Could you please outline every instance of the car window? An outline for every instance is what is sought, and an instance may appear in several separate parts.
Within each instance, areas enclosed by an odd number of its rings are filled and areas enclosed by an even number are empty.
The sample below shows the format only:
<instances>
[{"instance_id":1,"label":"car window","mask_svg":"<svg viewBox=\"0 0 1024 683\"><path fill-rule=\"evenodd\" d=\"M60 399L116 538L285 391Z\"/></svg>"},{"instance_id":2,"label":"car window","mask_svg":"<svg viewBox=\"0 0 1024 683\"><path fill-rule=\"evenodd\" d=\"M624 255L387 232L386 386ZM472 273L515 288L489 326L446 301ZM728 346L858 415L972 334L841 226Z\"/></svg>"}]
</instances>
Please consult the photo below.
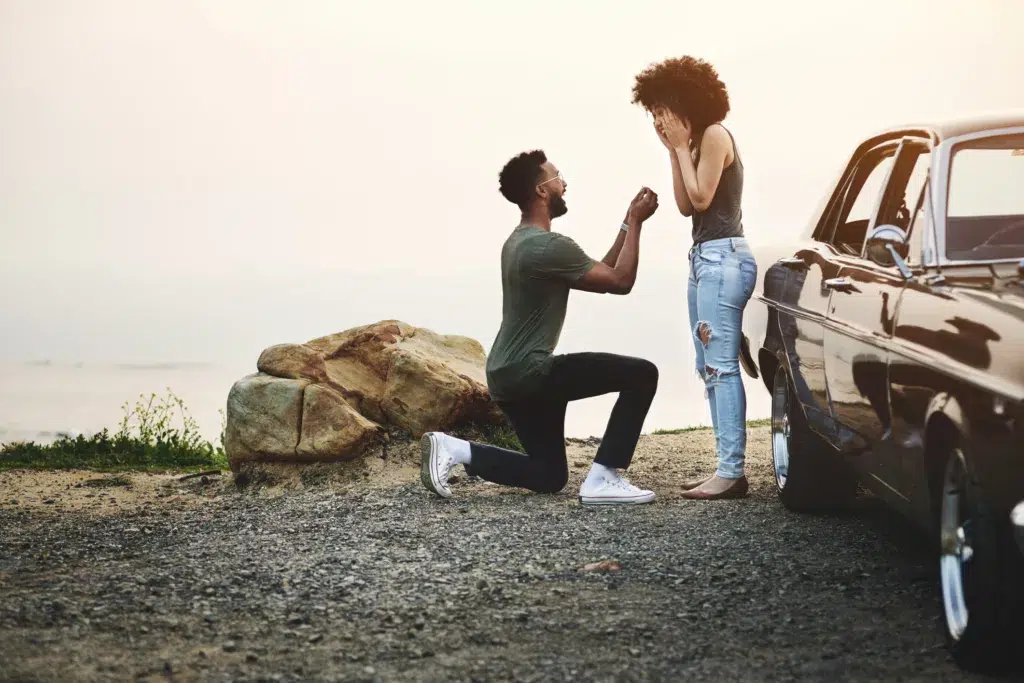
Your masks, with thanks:
<instances>
[{"instance_id":1,"label":"car window","mask_svg":"<svg viewBox=\"0 0 1024 683\"><path fill-rule=\"evenodd\" d=\"M927 144L919 140L906 140L903 145L899 154L893 158L894 165L875 220L875 226L894 225L903 230L909 237L914 236L916 225L921 220L922 212L917 211L923 188L928 176L931 154ZM908 250L908 258L919 262L919 253L911 255Z\"/></svg>"},{"instance_id":2,"label":"car window","mask_svg":"<svg viewBox=\"0 0 1024 683\"><path fill-rule=\"evenodd\" d=\"M860 255L862 250L869 222L892 164L892 157L895 151L894 146L865 155L854 170L847 178L839 200L832 207L825 228L822 232L823 237L840 251L853 255Z\"/></svg>"},{"instance_id":3,"label":"car window","mask_svg":"<svg viewBox=\"0 0 1024 683\"><path fill-rule=\"evenodd\" d=\"M908 230L909 236L908 244L909 246L906 261L908 265L920 265L921 259L922 247L926 229L924 220L926 215L925 202L928 184L927 173L925 173L921 189L917 191L917 199L912 206L914 206ZM912 195L908 191L908 198Z\"/></svg>"},{"instance_id":4,"label":"car window","mask_svg":"<svg viewBox=\"0 0 1024 683\"><path fill-rule=\"evenodd\" d=\"M946 256L955 260L988 260L1024 258L1024 193L1020 192L1024 184L1024 134L985 137L959 144L953 149L948 180L946 228Z\"/></svg>"},{"instance_id":5,"label":"car window","mask_svg":"<svg viewBox=\"0 0 1024 683\"><path fill-rule=\"evenodd\" d=\"M868 221L871 217L893 162L893 156L881 160L869 174L851 206L846 219L847 223L858 221Z\"/></svg>"},{"instance_id":6,"label":"car window","mask_svg":"<svg viewBox=\"0 0 1024 683\"><path fill-rule=\"evenodd\" d=\"M913 224L910 219L910 212L914 210L927 178L931 156L930 151L924 151L916 157L913 169L901 193L903 198L898 213L894 218L894 223L909 233L913 230Z\"/></svg>"}]
</instances>

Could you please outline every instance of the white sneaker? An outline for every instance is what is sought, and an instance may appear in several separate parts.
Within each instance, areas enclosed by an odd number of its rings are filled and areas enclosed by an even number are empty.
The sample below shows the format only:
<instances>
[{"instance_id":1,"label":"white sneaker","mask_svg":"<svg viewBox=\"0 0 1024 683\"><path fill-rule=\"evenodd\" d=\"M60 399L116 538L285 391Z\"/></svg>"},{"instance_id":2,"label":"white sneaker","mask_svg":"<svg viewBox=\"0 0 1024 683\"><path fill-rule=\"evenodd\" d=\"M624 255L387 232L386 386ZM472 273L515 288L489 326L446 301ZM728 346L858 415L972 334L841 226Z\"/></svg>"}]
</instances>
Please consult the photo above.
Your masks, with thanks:
<instances>
[{"instance_id":1,"label":"white sneaker","mask_svg":"<svg viewBox=\"0 0 1024 683\"><path fill-rule=\"evenodd\" d=\"M451 497L452 493L448 485L449 478L456 463L454 456L447 447L448 436L439 432L428 432L421 437L421 481L426 488L445 498Z\"/></svg>"},{"instance_id":2,"label":"white sneaker","mask_svg":"<svg viewBox=\"0 0 1024 683\"><path fill-rule=\"evenodd\" d=\"M582 504L587 505L635 504L643 504L652 502L656 497L653 491L641 489L633 485L620 475L614 478L608 478L589 484L585 481L580 490L579 496Z\"/></svg>"}]
</instances>

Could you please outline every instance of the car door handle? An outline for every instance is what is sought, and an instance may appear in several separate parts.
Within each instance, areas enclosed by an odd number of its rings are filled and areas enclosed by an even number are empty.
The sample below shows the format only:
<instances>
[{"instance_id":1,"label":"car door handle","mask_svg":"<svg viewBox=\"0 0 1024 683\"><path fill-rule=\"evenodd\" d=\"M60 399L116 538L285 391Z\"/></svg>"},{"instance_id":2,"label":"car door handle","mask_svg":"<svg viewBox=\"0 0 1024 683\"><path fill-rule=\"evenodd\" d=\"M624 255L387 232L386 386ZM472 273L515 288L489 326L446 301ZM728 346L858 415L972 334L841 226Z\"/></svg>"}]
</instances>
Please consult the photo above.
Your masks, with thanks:
<instances>
[{"instance_id":1,"label":"car door handle","mask_svg":"<svg viewBox=\"0 0 1024 683\"><path fill-rule=\"evenodd\" d=\"M852 281L847 277L838 277L824 280L822 285L826 288L839 291L851 291L856 289Z\"/></svg>"},{"instance_id":2,"label":"car door handle","mask_svg":"<svg viewBox=\"0 0 1024 683\"><path fill-rule=\"evenodd\" d=\"M806 268L806 263L802 258L796 257L785 257L778 260L777 263L784 266L792 268Z\"/></svg>"}]
</instances>

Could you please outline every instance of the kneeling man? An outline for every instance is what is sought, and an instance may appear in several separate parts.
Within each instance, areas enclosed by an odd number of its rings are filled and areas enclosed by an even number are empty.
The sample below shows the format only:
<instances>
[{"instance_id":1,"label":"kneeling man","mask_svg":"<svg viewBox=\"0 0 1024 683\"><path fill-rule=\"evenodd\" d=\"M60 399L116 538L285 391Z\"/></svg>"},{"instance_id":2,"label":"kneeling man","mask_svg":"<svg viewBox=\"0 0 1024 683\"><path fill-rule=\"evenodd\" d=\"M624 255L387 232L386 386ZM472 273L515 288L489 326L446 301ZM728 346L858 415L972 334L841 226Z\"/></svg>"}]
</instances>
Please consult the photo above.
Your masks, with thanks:
<instances>
[{"instance_id":1,"label":"kneeling man","mask_svg":"<svg viewBox=\"0 0 1024 683\"><path fill-rule=\"evenodd\" d=\"M521 221L504 243L501 254L503 321L487 359L486 372L490 393L517 433L526 454L484 444L469 442L436 431L422 436L421 480L426 487L444 497L450 497L449 476L455 466L462 463L468 473L496 483L551 494L562 490L569 479L563 427L568 402L614 392L619 394L591 469L578 494L583 504L632 504L653 502L654 493L631 485L619 471L628 468L658 383L658 368L648 360L606 353L554 354L566 314L569 289L628 295L636 279L641 226L657 209L657 195L644 187L631 202L612 249L600 262L589 257L571 238L552 231L552 220L567 213L565 180L541 150L534 150L512 158L500 173L500 192L522 210Z\"/></svg>"}]
</instances>

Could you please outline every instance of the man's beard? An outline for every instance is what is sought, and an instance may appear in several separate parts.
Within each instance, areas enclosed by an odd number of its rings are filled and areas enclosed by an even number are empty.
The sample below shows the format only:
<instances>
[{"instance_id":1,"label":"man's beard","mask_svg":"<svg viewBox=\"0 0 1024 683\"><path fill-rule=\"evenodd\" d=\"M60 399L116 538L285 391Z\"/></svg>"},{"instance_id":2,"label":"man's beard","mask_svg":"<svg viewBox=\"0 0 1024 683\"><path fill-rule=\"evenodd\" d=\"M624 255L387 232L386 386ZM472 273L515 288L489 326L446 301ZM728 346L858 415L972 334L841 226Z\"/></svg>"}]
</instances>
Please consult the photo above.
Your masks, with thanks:
<instances>
[{"instance_id":1,"label":"man's beard","mask_svg":"<svg viewBox=\"0 0 1024 683\"><path fill-rule=\"evenodd\" d=\"M563 196L553 195L548 207L549 213L549 218L554 219L566 214L568 209Z\"/></svg>"}]
</instances>

